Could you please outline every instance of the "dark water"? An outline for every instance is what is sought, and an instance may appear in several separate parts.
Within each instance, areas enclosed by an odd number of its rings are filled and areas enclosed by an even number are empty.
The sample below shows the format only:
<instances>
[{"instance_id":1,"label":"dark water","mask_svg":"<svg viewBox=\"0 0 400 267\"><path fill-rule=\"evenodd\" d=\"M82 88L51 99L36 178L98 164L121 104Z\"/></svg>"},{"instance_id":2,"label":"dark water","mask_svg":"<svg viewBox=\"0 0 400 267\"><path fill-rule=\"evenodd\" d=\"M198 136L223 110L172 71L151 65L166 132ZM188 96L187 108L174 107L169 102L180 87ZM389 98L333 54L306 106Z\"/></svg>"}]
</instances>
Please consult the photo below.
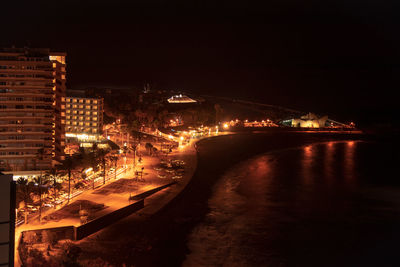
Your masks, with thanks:
<instances>
[{"instance_id":1,"label":"dark water","mask_svg":"<svg viewBox=\"0 0 400 267\"><path fill-rule=\"evenodd\" d=\"M400 182L399 167L400 163L397 148L389 143L350 140L324 141L305 145L292 147L288 146L244 160L232 166L219 177L208 200L208 212L202 220L191 232L187 244L190 251L184 261L183 266L400 266Z\"/></svg>"}]
</instances>

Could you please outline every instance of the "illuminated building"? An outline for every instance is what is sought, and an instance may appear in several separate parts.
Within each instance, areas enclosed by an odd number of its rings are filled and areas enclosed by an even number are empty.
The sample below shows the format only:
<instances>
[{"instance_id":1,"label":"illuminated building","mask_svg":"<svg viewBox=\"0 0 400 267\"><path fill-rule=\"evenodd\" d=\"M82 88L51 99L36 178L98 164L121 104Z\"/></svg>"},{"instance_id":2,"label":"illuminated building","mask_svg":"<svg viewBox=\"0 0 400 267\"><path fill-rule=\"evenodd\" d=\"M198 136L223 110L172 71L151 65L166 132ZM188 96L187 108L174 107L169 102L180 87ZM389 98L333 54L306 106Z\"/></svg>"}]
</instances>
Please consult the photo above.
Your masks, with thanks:
<instances>
[{"instance_id":1,"label":"illuminated building","mask_svg":"<svg viewBox=\"0 0 400 267\"><path fill-rule=\"evenodd\" d=\"M64 147L65 137L63 125L64 120L63 105L62 100L65 94L66 70L65 58L67 54L51 52L47 49L15 48L2 48L0 52L0 170L17 172L16 171L46 170L64 158Z\"/></svg>"},{"instance_id":2,"label":"illuminated building","mask_svg":"<svg viewBox=\"0 0 400 267\"><path fill-rule=\"evenodd\" d=\"M167 101L170 103L196 103L197 101L190 98L184 95L180 94L181 95L177 95L170 97Z\"/></svg>"},{"instance_id":3,"label":"illuminated building","mask_svg":"<svg viewBox=\"0 0 400 267\"><path fill-rule=\"evenodd\" d=\"M65 99L66 111L65 129L67 138L76 138L80 140L93 141L97 140L99 136L102 132L103 122L103 98L90 98L82 96L76 96L76 89L74 95L70 95L68 91L68 95Z\"/></svg>"},{"instance_id":4,"label":"illuminated building","mask_svg":"<svg viewBox=\"0 0 400 267\"><path fill-rule=\"evenodd\" d=\"M294 127L307 128L326 128L324 127L333 128L351 128L355 126L353 125L347 125L343 123L335 121L331 119L328 119L328 116L323 116L321 117L316 115L312 113L307 113L309 114L304 115L299 118L295 118L283 120L280 123L284 126Z\"/></svg>"}]
</instances>

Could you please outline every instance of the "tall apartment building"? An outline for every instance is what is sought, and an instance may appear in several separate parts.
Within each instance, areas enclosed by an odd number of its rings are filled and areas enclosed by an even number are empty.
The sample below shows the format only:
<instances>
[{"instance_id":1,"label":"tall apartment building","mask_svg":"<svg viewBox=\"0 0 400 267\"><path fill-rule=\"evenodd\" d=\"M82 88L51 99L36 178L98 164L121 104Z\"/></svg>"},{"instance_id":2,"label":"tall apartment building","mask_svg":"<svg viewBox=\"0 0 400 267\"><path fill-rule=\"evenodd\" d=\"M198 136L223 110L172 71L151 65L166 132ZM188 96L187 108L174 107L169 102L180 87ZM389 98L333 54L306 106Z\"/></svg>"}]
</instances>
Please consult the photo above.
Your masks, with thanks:
<instances>
[{"instance_id":1,"label":"tall apartment building","mask_svg":"<svg viewBox=\"0 0 400 267\"><path fill-rule=\"evenodd\" d=\"M99 135L102 133L103 123L103 98L93 98L85 97L83 93L81 95L77 94L78 90L74 90L74 92L68 90L67 96L65 100L66 110L66 123L65 128L67 137L77 138L81 140L85 140L92 141L98 140Z\"/></svg>"},{"instance_id":2,"label":"tall apartment building","mask_svg":"<svg viewBox=\"0 0 400 267\"><path fill-rule=\"evenodd\" d=\"M15 48L2 48L0 52L0 170L7 171L19 171L42 170L48 169L53 165L63 159L64 155L65 136L63 124L65 120L65 104L61 102L65 96L66 86L66 74L65 53L54 53L47 49Z\"/></svg>"}]
</instances>

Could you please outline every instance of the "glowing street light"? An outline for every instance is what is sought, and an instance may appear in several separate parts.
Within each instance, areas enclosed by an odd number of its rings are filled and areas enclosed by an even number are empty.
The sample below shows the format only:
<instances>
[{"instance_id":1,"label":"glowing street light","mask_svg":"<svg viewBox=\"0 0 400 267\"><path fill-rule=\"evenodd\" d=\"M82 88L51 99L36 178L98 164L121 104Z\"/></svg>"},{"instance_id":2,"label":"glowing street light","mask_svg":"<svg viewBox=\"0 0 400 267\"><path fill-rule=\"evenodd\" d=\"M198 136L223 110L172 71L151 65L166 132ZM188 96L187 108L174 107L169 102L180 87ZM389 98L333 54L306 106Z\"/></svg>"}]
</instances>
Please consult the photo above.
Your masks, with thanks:
<instances>
[{"instance_id":1,"label":"glowing street light","mask_svg":"<svg viewBox=\"0 0 400 267\"><path fill-rule=\"evenodd\" d=\"M223 125L224 129L228 129L229 128L229 124L228 123L224 123Z\"/></svg>"}]
</instances>

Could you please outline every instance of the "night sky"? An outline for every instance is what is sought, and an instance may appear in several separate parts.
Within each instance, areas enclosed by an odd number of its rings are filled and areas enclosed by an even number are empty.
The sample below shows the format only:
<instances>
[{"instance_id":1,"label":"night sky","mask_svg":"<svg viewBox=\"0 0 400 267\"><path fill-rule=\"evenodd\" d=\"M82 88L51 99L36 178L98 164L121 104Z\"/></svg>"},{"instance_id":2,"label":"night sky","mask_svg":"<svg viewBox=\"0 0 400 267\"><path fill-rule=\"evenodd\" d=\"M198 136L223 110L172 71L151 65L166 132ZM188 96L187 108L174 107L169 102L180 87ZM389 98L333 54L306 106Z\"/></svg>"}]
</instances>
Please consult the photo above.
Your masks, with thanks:
<instances>
[{"instance_id":1,"label":"night sky","mask_svg":"<svg viewBox=\"0 0 400 267\"><path fill-rule=\"evenodd\" d=\"M393 90L399 90L400 29L399 2L394 0L387 1L377 0L309 1L281 0L256 2L244 1L142 1L11 1L14 3L2 3L0 46L18 46L45 47L68 52L68 87L78 89L89 86L126 88L142 86L147 81L157 88L174 89L201 94L212 94L242 98L308 111L313 111L346 120L364 120L376 113L375 118L393 116L397 102Z\"/></svg>"}]
</instances>

